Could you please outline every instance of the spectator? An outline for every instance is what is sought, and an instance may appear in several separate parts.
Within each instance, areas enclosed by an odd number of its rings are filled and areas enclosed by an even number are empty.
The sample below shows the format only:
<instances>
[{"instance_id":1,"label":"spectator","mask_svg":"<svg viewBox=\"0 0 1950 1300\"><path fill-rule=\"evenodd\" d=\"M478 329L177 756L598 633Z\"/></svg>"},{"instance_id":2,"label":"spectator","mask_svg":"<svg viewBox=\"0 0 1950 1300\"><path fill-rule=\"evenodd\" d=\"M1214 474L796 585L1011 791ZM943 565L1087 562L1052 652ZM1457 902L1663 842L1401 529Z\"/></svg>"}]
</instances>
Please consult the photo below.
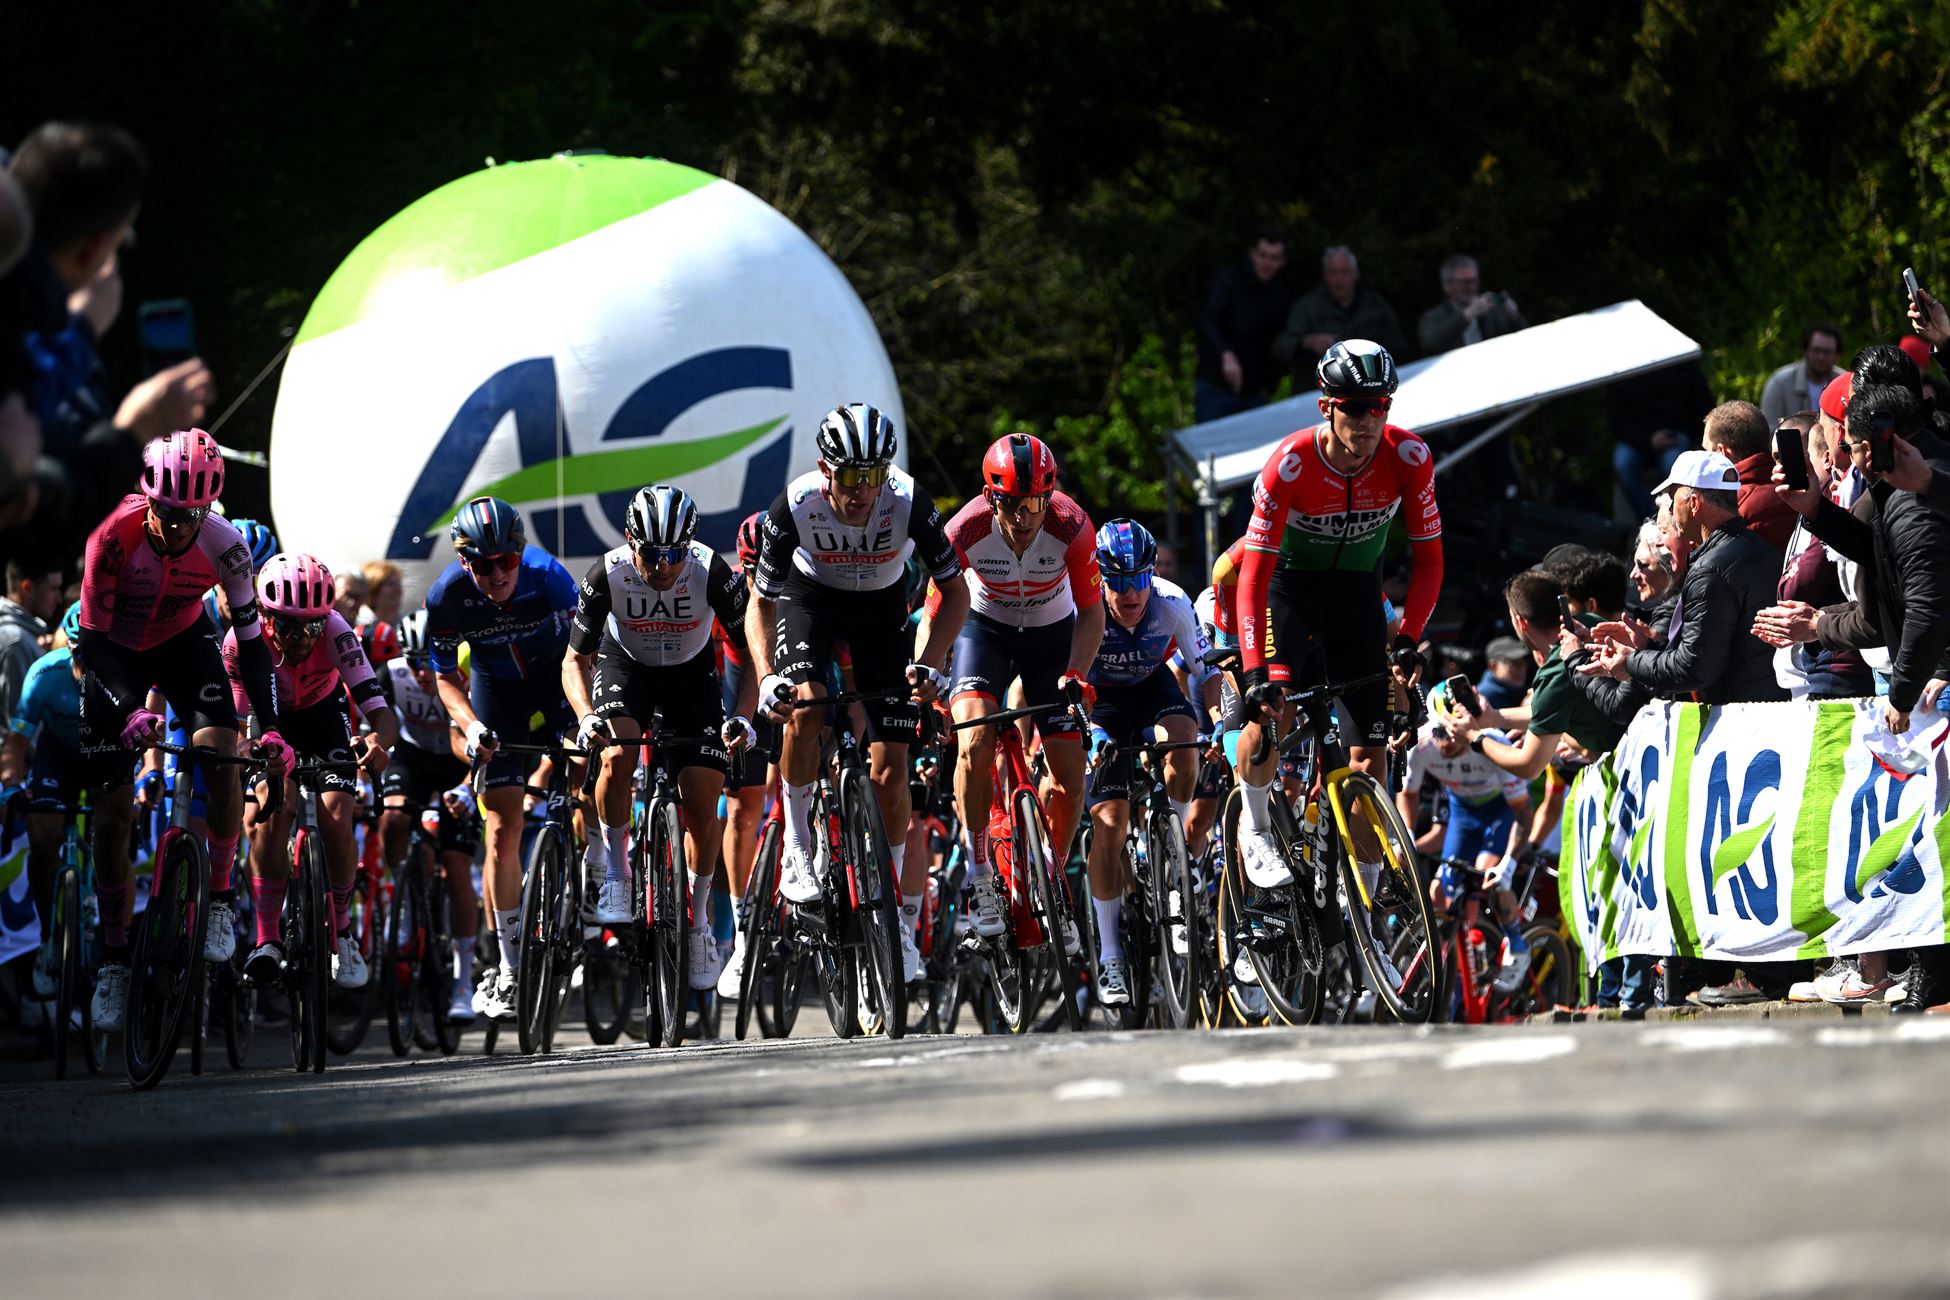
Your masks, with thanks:
<instances>
[{"instance_id":1,"label":"spectator","mask_svg":"<svg viewBox=\"0 0 1950 1300\"><path fill-rule=\"evenodd\" d=\"M1656 512L1648 481L1661 480L1681 452L1689 448L1690 431L1698 428L1716 402L1699 363L1686 362L1613 382L1605 388L1607 419L1614 442L1613 463L1615 478L1633 518L1647 518Z\"/></svg>"},{"instance_id":2,"label":"spectator","mask_svg":"<svg viewBox=\"0 0 1950 1300\"><path fill-rule=\"evenodd\" d=\"M62 573L58 567L48 568L17 557L8 559L5 569L6 595L0 598L0 729L10 721L18 703L27 672L45 650L43 639L50 634L53 616L61 609Z\"/></svg>"},{"instance_id":3,"label":"spectator","mask_svg":"<svg viewBox=\"0 0 1950 1300\"><path fill-rule=\"evenodd\" d=\"M368 593L367 580L362 570L351 570L334 575L334 608L349 624L370 621L370 612L366 609Z\"/></svg>"},{"instance_id":4,"label":"spectator","mask_svg":"<svg viewBox=\"0 0 1950 1300\"><path fill-rule=\"evenodd\" d=\"M1829 383L1841 373L1836 364L1843 343L1837 326L1824 322L1811 326L1804 335L1802 358L1775 371L1766 382L1759 405L1766 427L1771 429L1796 411L1818 406L1821 393Z\"/></svg>"},{"instance_id":5,"label":"spectator","mask_svg":"<svg viewBox=\"0 0 1950 1300\"><path fill-rule=\"evenodd\" d=\"M1264 404L1278 383L1279 373L1271 351L1291 305L1291 292L1279 274L1286 262L1287 236L1276 227L1266 227L1242 259L1219 271L1213 278L1197 328L1198 363L1195 379L1195 417L1200 424Z\"/></svg>"},{"instance_id":6,"label":"spectator","mask_svg":"<svg viewBox=\"0 0 1950 1300\"><path fill-rule=\"evenodd\" d=\"M0 168L0 276L5 276L25 255L32 243L33 225L32 212L26 197L9 173Z\"/></svg>"},{"instance_id":7,"label":"spectator","mask_svg":"<svg viewBox=\"0 0 1950 1300\"><path fill-rule=\"evenodd\" d=\"M1682 455L1658 491L1671 493L1675 529L1695 547L1681 582L1673 629L1661 646L1642 628L1623 622L1600 625L1601 642L1579 671L1633 681L1659 694L1711 704L1785 699L1786 694L1775 681L1770 649L1751 635L1755 614L1771 603L1780 565L1779 554L1750 532L1738 511L1738 474L1730 460L1716 452L1692 451Z\"/></svg>"},{"instance_id":8,"label":"spectator","mask_svg":"<svg viewBox=\"0 0 1950 1300\"><path fill-rule=\"evenodd\" d=\"M1706 416L1702 440L1704 450L1721 454L1734 463L1741 482L1737 493L1739 513L1753 534L1774 548L1778 557L1785 549L1796 525L1794 512L1773 493L1772 428L1787 416L1770 423L1752 403L1736 400L1719 405Z\"/></svg>"},{"instance_id":9,"label":"spectator","mask_svg":"<svg viewBox=\"0 0 1950 1300\"><path fill-rule=\"evenodd\" d=\"M1175 545L1167 541L1159 540L1156 545L1156 553L1154 565L1154 576L1176 582L1179 564L1178 552Z\"/></svg>"},{"instance_id":10,"label":"spectator","mask_svg":"<svg viewBox=\"0 0 1950 1300\"><path fill-rule=\"evenodd\" d=\"M1654 627L1664 626L1670 619L1671 609L1677 597L1678 585L1674 555L1664 544L1664 532L1656 521L1648 520L1641 526L1634 549L1630 576L1635 588L1635 600L1628 602L1628 614Z\"/></svg>"},{"instance_id":11,"label":"spectator","mask_svg":"<svg viewBox=\"0 0 1950 1300\"><path fill-rule=\"evenodd\" d=\"M1627 591L1627 569L1615 556L1594 552L1589 552L1566 565L1562 582L1574 613L1596 615L1601 620L1614 620L1622 617L1625 610Z\"/></svg>"},{"instance_id":12,"label":"spectator","mask_svg":"<svg viewBox=\"0 0 1950 1300\"><path fill-rule=\"evenodd\" d=\"M1851 648L1832 648L1814 641L1778 647L1775 654L1776 677L1792 698L1837 699L1871 695L1874 688L1873 678L1859 651ZM1800 601L1816 609L1844 603L1845 597L1834 555L1813 534L1799 514L1795 513L1796 528L1790 539L1776 597L1782 605ZM1804 411L1784 422L1782 427L1796 430L1801 438L1811 487L1826 497L1836 471L1822 416Z\"/></svg>"},{"instance_id":13,"label":"spectator","mask_svg":"<svg viewBox=\"0 0 1950 1300\"><path fill-rule=\"evenodd\" d=\"M1394 309L1378 294L1361 286L1357 259L1349 247L1338 245L1327 248L1321 258L1322 284L1296 301L1288 314L1285 330L1273 341L1273 358L1292 369L1297 390L1310 391L1318 387L1314 371L1322 354L1335 343L1350 338L1368 339L1384 347L1398 363L1407 355L1406 340Z\"/></svg>"},{"instance_id":14,"label":"spectator","mask_svg":"<svg viewBox=\"0 0 1950 1300\"><path fill-rule=\"evenodd\" d=\"M1504 636L1491 640L1485 650L1485 670L1475 686L1479 697L1493 708L1510 709L1521 703L1527 691L1534 661L1530 652L1523 642L1514 637Z\"/></svg>"},{"instance_id":15,"label":"spectator","mask_svg":"<svg viewBox=\"0 0 1950 1300\"><path fill-rule=\"evenodd\" d=\"M1439 273L1444 300L1424 313L1418 324L1418 343L1426 356L1448 351L1528 327L1515 301L1505 291L1482 292L1479 268L1474 258L1457 253L1443 261Z\"/></svg>"},{"instance_id":16,"label":"spectator","mask_svg":"<svg viewBox=\"0 0 1950 1300\"><path fill-rule=\"evenodd\" d=\"M366 562L361 568L367 587L368 612L372 617L365 621L374 621L397 627L403 604L403 573L399 566L388 561L378 560Z\"/></svg>"}]
</instances>

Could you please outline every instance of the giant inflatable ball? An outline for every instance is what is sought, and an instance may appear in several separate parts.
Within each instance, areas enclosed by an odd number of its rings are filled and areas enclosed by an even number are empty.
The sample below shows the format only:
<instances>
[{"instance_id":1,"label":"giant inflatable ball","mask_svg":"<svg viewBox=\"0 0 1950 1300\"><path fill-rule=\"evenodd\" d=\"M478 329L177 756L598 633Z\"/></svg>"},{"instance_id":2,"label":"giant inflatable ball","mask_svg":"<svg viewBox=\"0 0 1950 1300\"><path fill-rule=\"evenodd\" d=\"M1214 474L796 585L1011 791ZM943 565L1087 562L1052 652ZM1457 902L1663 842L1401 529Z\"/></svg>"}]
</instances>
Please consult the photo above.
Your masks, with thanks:
<instances>
[{"instance_id":1,"label":"giant inflatable ball","mask_svg":"<svg viewBox=\"0 0 1950 1300\"><path fill-rule=\"evenodd\" d=\"M737 185L680 165L653 159L567 155L489 168L441 187L397 215L360 243L319 292L294 342L278 392L270 449L273 520L285 546L313 552L337 570L384 557L404 568L411 601L454 556L447 530L457 506L478 495L497 495L522 511L530 540L559 556L579 578L590 560L621 542L624 509L634 490L656 481L682 484L699 502L702 540L729 551L740 519L769 505L792 475L812 467L818 419L843 401L869 401L888 411L906 435L895 377L871 317L832 261L785 217Z\"/></svg>"}]
</instances>

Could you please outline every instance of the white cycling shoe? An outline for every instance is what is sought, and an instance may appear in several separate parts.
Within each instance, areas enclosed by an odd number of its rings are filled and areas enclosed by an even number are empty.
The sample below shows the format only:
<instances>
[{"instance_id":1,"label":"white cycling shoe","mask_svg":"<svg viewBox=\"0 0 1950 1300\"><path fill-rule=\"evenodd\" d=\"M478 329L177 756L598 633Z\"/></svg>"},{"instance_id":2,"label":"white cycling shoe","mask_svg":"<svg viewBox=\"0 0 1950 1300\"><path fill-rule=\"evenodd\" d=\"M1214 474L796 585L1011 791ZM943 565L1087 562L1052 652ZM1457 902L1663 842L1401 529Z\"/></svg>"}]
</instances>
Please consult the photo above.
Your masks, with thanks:
<instances>
[{"instance_id":1,"label":"white cycling shoe","mask_svg":"<svg viewBox=\"0 0 1950 1300\"><path fill-rule=\"evenodd\" d=\"M1506 948L1505 955L1498 974L1494 981L1494 987L1500 992L1507 994L1514 993L1531 965L1531 954L1528 948L1513 952Z\"/></svg>"},{"instance_id":2,"label":"white cycling shoe","mask_svg":"<svg viewBox=\"0 0 1950 1300\"><path fill-rule=\"evenodd\" d=\"M476 1013L492 1019L504 1021L515 1019L517 1005L515 977L504 967L490 980L484 982L474 993L471 1004Z\"/></svg>"},{"instance_id":3,"label":"white cycling shoe","mask_svg":"<svg viewBox=\"0 0 1950 1300\"><path fill-rule=\"evenodd\" d=\"M473 1005L473 993L457 981L453 985L452 994L447 1012L449 1022L454 1025L464 1027L472 1024L476 1015Z\"/></svg>"},{"instance_id":4,"label":"white cycling shoe","mask_svg":"<svg viewBox=\"0 0 1950 1300\"><path fill-rule=\"evenodd\" d=\"M353 990L364 988L369 978L369 971L356 939L349 930L338 935L335 947L334 964L334 981L338 988Z\"/></svg>"},{"instance_id":5,"label":"white cycling shoe","mask_svg":"<svg viewBox=\"0 0 1950 1300\"><path fill-rule=\"evenodd\" d=\"M604 880L599 887L594 915L598 924L608 926L625 924L633 920L634 910L630 882L626 880Z\"/></svg>"},{"instance_id":6,"label":"white cycling shoe","mask_svg":"<svg viewBox=\"0 0 1950 1300\"><path fill-rule=\"evenodd\" d=\"M236 950L236 913L234 901L214 898L210 903L202 958L207 962L226 963L230 961Z\"/></svg>"},{"instance_id":7,"label":"white cycling shoe","mask_svg":"<svg viewBox=\"0 0 1950 1300\"><path fill-rule=\"evenodd\" d=\"M91 1014L94 1027L98 1030L113 1032L122 1030L125 1017L130 970L127 963L104 963L98 972L96 986L91 1003Z\"/></svg>"},{"instance_id":8,"label":"white cycling shoe","mask_svg":"<svg viewBox=\"0 0 1950 1300\"><path fill-rule=\"evenodd\" d=\"M1242 828L1240 835L1242 850L1242 865L1249 882L1258 888L1267 889L1287 885L1294 878L1271 830L1251 831Z\"/></svg>"},{"instance_id":9,"label":"white cycling shoe","mask_svg":"<svg viewBox=\"0 0 1950 1300\"><path fill-rule=\"evenodd\" d=\"M971 909L974 928L977 934L992 938L1002 935L1008 927L1007 903L999 873L991 872L971 884Z\"/></svg>"},{"instance_id":10,"label":"white cycling shoe","mask_svg":"<svg viewBox=\"0 0 1950 1300\"><path fill-rule=\"evenodd\" d=\"M796 904L808 904L818 900L822 891L820 881L810 857L789 848L782 855L780 891L787 900Z\"/></svg>"},{"instance_id":11,"label":"white cycling shoe","mask_svg":"<svg viewBox=\"0 0 1950 1300\"><path fill-rule=\"evenodd\" d=\"M693 928L689 936L689 986L694 991L713 990L717 985L723 966L716 939L711 930Z\"/></svg>"},{"instance_id":12,"label":"white cycling shoe","mask_svg":"<svg viewBox=\"0 0 1950 1300\"><path fill-rule=\"evenodd\" d=\"M923 959L919 951L913 927L907 924L904 919L896 924L899 931L904 982L911 984L921 979L924 969Z\"/></svg>"},{"instance_id":13,"label":"white cycling shoe","mask_svg":"<svg viewBox=\"0 0 1950 1300\"><path fill-rule=\"evenodd\" d=\"M1099 981L1096 993L1098 1001L1105 1006L1127 1006L1131 1000L1129 989L1126 958L1105 959L1101 964Z\"/></svg>"},{"instance_id":14,"label":"white cycling shoe","mask_svg":"<svg viewBox=\"0 0 1950 1300\"><path fill-rule=\"evenodd\" d=\"M739 996L741 982L747 955L745 931L741 928L735 933L733 950L716 984L719 997L736 1000Z\"/></svg>"}]
</instances>

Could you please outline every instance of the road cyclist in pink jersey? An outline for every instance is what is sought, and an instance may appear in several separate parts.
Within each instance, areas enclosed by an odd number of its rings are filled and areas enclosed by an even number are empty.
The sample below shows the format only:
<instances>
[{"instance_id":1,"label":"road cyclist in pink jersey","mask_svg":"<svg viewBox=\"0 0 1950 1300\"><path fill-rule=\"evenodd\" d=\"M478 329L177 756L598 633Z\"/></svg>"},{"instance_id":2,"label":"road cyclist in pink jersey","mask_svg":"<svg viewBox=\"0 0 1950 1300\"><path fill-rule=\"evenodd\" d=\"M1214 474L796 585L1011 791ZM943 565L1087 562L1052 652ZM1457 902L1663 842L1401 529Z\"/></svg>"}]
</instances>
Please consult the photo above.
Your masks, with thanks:
<instances>
[{"instance_id":1,"label":"road cyclist in pink jersey","mask_svg":"<svg viewBox=\"0 0 1950 1300\"><path fill-rule=\"evenodd\" d=\"M257 600L264 613L264 637L275 657L277 694L272 713L257 715L259 724L284 736L294 756L336 763L358 762L376 776L385 769L389 749L398 740L399 722L352 626L333 607L334 578L324 564L307 554L284 552L267 559L257 578ZM318 829L325 852L335 926L334 982L342 989L363 988L370 973L351 930L349 908L359 864L355 836L358 813L357 785L352 773L330 769L319 771ZM299 793L288 786L278 812L251 828L251 886L256 941L245 970L259 984L273 984L283 967L279 922L291 869L287 846ZM223 644L223 660L238 714L250 708L238 631L234 626ZM345 701L347 693L370 725L370 734L352 736ZM267 802L269 791L259 787L260 806Z\"/></svg>"},{"instance_id":2,"label":"road cyclist in pink jersey","mask_svg":"<svg viewBox=\"0 0 1950 1300\"><path fill-rule=\"evenodd\" d=\"M238 751L238 716L212 626L204 615L202 597L214 585L225 590L238 643L237 672L245 696L265 718L277 716L276 686L250 575L250 547L233 523L210 511L222 491L225 467L211 435L193 428L148 443L138 492L124 498L90 534L85 553L80 640L84 665L80 733L84 780L93 795L93 844L105 957L91 1005L96 1026L120 1031L126 1010L133 910L129 852L136 752L160 738L165 720L146 705L148 690L156 686L184 721L194 744L228 758ZM235 950L233 870L242 823L242 789L236 766L218 762L206 766L211 902L203 956L210 961L228 961ZM257 741L257 752L287 771L293 760L289 746L271 729Z\"/></svg>"}]
</instances>

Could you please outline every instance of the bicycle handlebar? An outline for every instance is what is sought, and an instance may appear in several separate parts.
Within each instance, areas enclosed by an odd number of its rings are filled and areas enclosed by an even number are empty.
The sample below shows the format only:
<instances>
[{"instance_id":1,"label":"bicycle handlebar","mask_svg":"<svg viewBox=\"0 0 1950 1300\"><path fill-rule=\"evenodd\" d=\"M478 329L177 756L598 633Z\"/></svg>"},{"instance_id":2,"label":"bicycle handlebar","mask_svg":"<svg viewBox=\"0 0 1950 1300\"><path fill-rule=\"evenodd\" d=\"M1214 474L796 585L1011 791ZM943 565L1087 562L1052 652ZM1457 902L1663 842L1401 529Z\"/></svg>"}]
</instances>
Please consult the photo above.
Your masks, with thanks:
<instances>
[{"instance_id":1,"label":"bicycle handlebar","mask_svg":"<svg viewBox=\"0 0 1950 1300\"><path fill-rule=\"evenodd\" d=\"M995 712L952 724L951 729L957 732L983 726L996 726L1016 721L1024 718L1037 717L1073 709L1073 705L1061 703L1051 703Z\"/></svg>"}]
</instances>

